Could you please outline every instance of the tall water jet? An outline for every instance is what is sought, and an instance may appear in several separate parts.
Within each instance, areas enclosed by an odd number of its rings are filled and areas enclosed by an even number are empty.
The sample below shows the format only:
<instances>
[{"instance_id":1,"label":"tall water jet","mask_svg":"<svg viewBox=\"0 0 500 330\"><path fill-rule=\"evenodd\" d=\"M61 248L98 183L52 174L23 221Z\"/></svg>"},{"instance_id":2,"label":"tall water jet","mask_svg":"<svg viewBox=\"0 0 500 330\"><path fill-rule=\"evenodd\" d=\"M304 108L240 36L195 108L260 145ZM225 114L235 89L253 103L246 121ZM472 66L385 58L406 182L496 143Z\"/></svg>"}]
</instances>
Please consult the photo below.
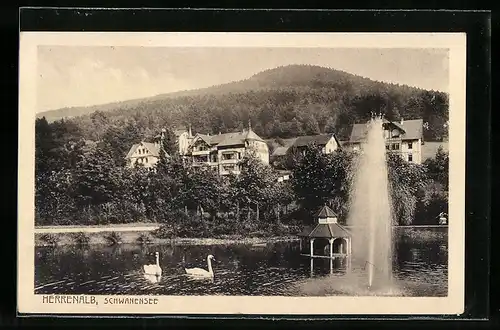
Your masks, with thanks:
<instances>
[{"instance_id":1,"label":"tall water jet","mask_svg":"<svg viewBox=\"0 0 500 330\"><path fill-rule=\"evenodd\" d=\"M378 116L373 116L368 124L366 139L355 165L354 181L352 186L348 222L352 229L353 239L352 248L353 258L364 263L368 278L368 287L382 287L387 285L391 282L392 272L392 217L386 156L386 148L382 118Z\"/></svg>"}]
</instances>

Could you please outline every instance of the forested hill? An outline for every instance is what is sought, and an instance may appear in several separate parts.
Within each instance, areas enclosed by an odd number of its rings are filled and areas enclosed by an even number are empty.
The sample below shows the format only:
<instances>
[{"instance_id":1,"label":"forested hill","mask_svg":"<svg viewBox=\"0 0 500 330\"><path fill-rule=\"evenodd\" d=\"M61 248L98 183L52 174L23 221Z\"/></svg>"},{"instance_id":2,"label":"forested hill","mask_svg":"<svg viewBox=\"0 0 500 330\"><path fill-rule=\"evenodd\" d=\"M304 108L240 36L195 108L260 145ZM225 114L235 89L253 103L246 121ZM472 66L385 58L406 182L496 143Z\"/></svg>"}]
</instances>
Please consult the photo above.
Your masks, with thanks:
<instances>
[{"instance_id":1,"label":"forested hill","mask_svg":"<svg viewBox=\"0 0 500 330\"><path fill-rule=\"evenodd\" d=\"M353 123L366 120L372 111L385 113L387 118L395 120L421 118L429 124L425 132L425 140L438 140L447 135L444 125L448 119L448 95L442 92L428 91L411 87L375 81L340 71L312 65L290 65L263 71L245 80L202 89L165 94L147 98L89 107L66 108L40 113L38 117L45 117L49 122L65 117L74 117L68 119L85 139L97 140L105 134L110 127L119 128L134 126L146 138L165 126L192 126L194 132L213 133L232 131L245 127L250 118L253 129L264 138L286 137L335 131L341 139L347 139Z\"/></svg>"}]
</instances>

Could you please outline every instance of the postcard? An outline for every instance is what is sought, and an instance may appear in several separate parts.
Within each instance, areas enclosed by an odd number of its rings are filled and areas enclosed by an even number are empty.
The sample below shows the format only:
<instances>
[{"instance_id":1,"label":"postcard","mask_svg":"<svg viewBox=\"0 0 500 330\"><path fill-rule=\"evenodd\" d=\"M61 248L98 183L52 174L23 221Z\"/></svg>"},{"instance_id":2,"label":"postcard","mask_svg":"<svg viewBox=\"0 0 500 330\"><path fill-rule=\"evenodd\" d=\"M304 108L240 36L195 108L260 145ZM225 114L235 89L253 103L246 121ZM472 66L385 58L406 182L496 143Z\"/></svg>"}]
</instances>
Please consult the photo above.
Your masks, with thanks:
<instances>
[{"instance_id":1,"label":"postcard","mask_svg":"<svg viewBox=\"0 0 500 330\"><path fill-rule=\"evenodd\" d=\"M20 32L20 50L18 234L18 312L23 315L112 314L199 315L297 315L404 314L417 315L458 314L464 311L465 197L465 112L466 34L458 33L159 33Z\"/></svg>"}]
</instances>

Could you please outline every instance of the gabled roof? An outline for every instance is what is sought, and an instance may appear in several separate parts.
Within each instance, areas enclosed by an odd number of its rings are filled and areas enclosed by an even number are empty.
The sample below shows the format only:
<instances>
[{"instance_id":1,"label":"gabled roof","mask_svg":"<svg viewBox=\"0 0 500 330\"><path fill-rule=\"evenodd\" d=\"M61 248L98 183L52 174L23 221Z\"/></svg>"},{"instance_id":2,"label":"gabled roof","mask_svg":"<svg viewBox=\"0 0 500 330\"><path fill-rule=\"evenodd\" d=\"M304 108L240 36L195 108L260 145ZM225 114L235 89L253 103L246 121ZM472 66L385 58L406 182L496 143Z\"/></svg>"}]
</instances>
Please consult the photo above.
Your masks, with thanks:
<instances>
[{"instance_id":1,"label":"gabled roof","mask_svg":"<svg viewBox=\"0 0 500 330\"><path fill-rule=\"evenodd\" d=\"M126 157L126 158L130 158L135 152L139 146L143 146L144 147L149 151L150 155L154 156L155 157L159 157L160 148L156 145L153 143L145 142L141 142L137 144L134 144L129 151Z\"/></svg>"},{"instance_id":2,"label":"gabled roof","mask_svg":"<svg viewBox=\"0 0 500 330\"><path fill-rule=\"evenodd\" d=\"M174 135L177 137L178 137L182 134L188 132L186 129L175 129L177 130L173 130Z\"/></svg>"},{"instance_id":3,"label":"gabled roof","mask_svg":"<svg viewBox=\"0 0 500 330\"><path fill-rule=\"evenodd\" d=\"M293 145L297 147L303 147L308 145L312 143L314 143L320 146L325 145L327 144L329 140L336 137L332 134L321 134L321 135L299 136L295 141Z\"/></svg>"},{"instance_id":4,"label":"gabled roof","mask_svg":"<svg viewBox=\"0 0 500 330\"><path fill-rule=\"evenodd\" d=\"M245 133L243 132L234 132L232 133L225 133L211 136L211 144L214 145L220 146L239 145L243 145L245 142Z\"/></svg>"},{"instance_id":5,"label":"gabled roof","mask_svg":"<svg viewBox=\"0 0 500 330\"><path fill-rule=\"evenodd\" d=\"M130 149L125 158L130 158L136 150L137 148L140 144L133 144L133 145Z\"/></svg>"},{"instance_id":6,"label":"gabled roof","mask_svg":"<svg viewBox=\"0 0 500 330\"><path fill-rule=\"evenodd\" d=\"M320 209L316 215L317 218L330 218L328 217L336 218L337 216L333 210L327 206L325 205Z\"/></svg>"},{"instance_id":7,"label":"gabled roof","mask_svg":"<svg viewBox=\"0 0 500 330\"><path fill-rule=\"evenodd\" d=\"M289 148L290 147L277 147L273 152L271 156L284 156L286 155Z\"/></svg>"},{"instance_id":8,"label":"gabled roof","mask_svg":"<svg viewBox=\"0 0 500 330\"><path fill-rule=\"evenodd\" d=\"M193 144L198 140L196 139L200 139L206 143L206 144L211 145L211 137L209 135L203 134L198 133L194 138L192 144Z\"/></svg>"},{"instance_id":9,"label":"gabled roof","mask_svg":"<svg viewBox=\"0 0 500 330\"><path fill-rule=\"evenodd\" d=\"M246 140L254 140L262 142L266 142L259 136L251 129L251 128L246 131Z\"/></svg>"},{"instance_id":10,"label":"gabled roof","mask_svg":"<svg viewBox=\"0 0 500 330\"><path fill-rule=\"evenodd\" d=\"M423 119L415 119L413 120L405 120L401 123L395 121L391 122L384 120L385 125L386 124L390 123L405 132L401 135L402 139L423 139ZM351 133L350 142L360 142L365 140L368 129L368 124L367 123L363 124L354 124Z\"/></svg>"},{"instance_id":11,"label":"gabled roof","mask_svg":"<svg viewBox=\"0 0 500 330\"><path fill-rule=\"evenodd\" d=\"M141 142L141 143L153 156L158 157L159 157L159 153L160 149L156 144L147 142Z\"/></svg>"},{"instance_id":12,"label":"gabled roof","mask_svg":"<svg viewBox=\"0 0 500 330\"><path fill-rule=\"evenodd\" d=\"M240 145L244 145L246 141L250 140L254 140L258 141L265 142L262 138L259 137L256 133L251 130L243 130L245 131L237 132L224 133L213 135L198 134L195 136L202 139L211 146L223 146Z\"/></svg>"},{"instance_id":13,"label":"gabled roof","mask_svg":"<svg viewBox=\"0 0 500 330\"><path fill-rule=\"evenodd\" d=\"M315 226L311 231L310 228L312 227L307 227L303 229L303 230L298 236L304 237L319 238L327 238L346 237L350 237L351 233L341 225L337 223L331 223L327 224L319 224Z\"/></svg>"}]
</instances>

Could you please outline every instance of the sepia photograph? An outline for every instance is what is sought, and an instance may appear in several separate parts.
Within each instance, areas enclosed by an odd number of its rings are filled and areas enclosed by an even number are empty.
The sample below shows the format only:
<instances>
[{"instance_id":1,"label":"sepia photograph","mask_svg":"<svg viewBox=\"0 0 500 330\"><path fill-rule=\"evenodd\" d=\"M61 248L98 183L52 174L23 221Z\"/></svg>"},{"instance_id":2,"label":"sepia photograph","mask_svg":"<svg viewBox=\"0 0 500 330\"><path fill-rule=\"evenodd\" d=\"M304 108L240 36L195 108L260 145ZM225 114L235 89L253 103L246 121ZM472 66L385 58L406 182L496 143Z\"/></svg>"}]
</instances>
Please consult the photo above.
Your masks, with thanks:
<instances>
[{"instance_id":1,"label":"sepia photograph","mask_svg":"<svg viewBox=\"0 0 500 330\"><path fill-rule=\"evenodd\" d=\"M19 260L20 283L19 294L26 312L97 313L267 313L293 313L297 314L374 313L410 313L460 313L463 308L465 123L465 37L461 34L317 34L157 33L153 34L75 33L21 33L20 117Z\"/></svg>"}]
</instances>

